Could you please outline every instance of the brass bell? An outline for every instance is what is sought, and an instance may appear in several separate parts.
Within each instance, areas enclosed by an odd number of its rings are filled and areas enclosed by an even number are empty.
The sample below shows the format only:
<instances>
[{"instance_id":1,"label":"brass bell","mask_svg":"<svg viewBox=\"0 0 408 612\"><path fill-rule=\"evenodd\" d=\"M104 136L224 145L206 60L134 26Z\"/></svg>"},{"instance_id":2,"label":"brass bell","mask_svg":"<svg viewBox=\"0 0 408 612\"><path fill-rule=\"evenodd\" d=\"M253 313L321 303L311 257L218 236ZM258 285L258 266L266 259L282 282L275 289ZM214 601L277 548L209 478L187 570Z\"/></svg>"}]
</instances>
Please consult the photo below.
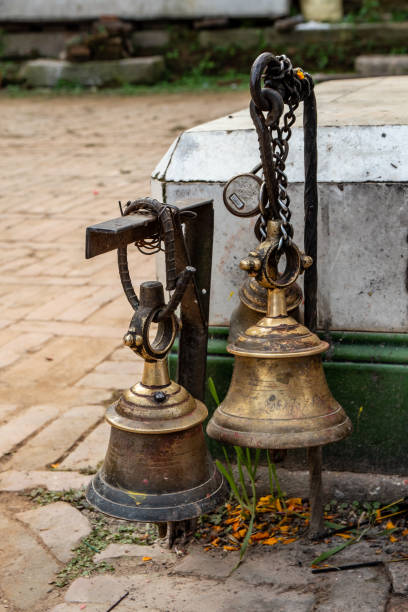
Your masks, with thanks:
<instances>
[{"instance_id":1,"label":"brass bell","mask_svg":"<svg viewBox=\"0 0 408 612\"><path fill-rule=\"evenodd\" d=\"M292 284L304 267L310 265L310 259L301 254L294 243L286 251L287 266L282 276L277 273L277 251L279 223L269 222L267 239L240 264L268 290L267 315L238 336L233 343L228 345L227 350L235 356L233 375L227 395L215 412L207 427L208 435L217 440L241 446L270 449L283 449L319 446L345 438L351 431L350 421L329 390L322 367L321 354L329 348L328 344L287 314L285 288Z\"/></svg>"},{"instance_id":2,"label":"brass bell","mask_svg":"<svg viewBox=\"0 0 408 612\"><path fill-rule=\"evenodd\" d=\"M107 410L106 419L111 426L110 441L103 466L87 488L87 500L102 512L118 518L146 522L159 522L180 521L193 518L211 510L224 501L227 493L226 484L211 459L206 447L202 424L208 413L204 404L194 399L186 389L169 378L166 353L173 343L176 327L174 314L159 323L155 341L151 343L149 339L149 326L153 322L157 304L163 305L163 286L157 282L142 283L140 298L140 307L133 318L125 343L145 358L142 380L127 391ZM163 358L153 358L149 353L158 354Z\"/></svg>"}]
</instances>

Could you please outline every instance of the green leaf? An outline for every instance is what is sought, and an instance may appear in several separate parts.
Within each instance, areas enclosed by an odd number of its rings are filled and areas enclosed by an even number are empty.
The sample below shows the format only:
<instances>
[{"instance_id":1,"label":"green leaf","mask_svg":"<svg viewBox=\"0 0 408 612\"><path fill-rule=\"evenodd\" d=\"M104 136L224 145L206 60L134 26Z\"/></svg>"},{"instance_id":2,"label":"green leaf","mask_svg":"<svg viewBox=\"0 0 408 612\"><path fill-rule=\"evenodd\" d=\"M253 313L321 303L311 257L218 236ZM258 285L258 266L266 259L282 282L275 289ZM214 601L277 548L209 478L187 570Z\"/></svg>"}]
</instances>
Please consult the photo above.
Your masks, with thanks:
<instances>
[{"instance_id":1,"label":"green leaf","mask_svg":"<svg viewBox=\"0 0 408 612\"><path fill-rule=\"evenodd\" d=\"M234 566L229 574L229 576L239 567L242 561L246 551L253 531L253 527L255 518L255 514L253 513L250 520L247 532L241 546L240 550L240 554L239 558L238 563Z\"/></svg>"},{"instance_id":2,"label":"green leaf","mask_svg":"<svg viewBox=\"0 0 408 612\"><path fill-rule=\"evenodd\" d=\"M216 465L218 469L228 482L233 493L241 507L250 510L240 495L237 487L233 477L227 470L223 464L218 460L215 461Z\"/></svg>"},{"instance_id":3,"label":"green leaf","mask_svg":"<svg viewBox=\"0 0 408 612\"><path fill-rule=\"evenodd\" d=\"M208 385L210 393L216 404L218 406L220 403L219 397L213 380L212 377L209 377L208 380Z\"/></svg>"},{"instance_id":4,"label":"green leaf","mask_svg":"<svg viewBox=\"0 0 408 612\"><path fill-rule=\"evenodd\" d=\"M328 550L323 553L312 561L311 565L317 565L334 555L353 543L358 539L356 538L355 538L351 540L348 540L339 545L334 548Z\"/></svg>"}]
</instances>

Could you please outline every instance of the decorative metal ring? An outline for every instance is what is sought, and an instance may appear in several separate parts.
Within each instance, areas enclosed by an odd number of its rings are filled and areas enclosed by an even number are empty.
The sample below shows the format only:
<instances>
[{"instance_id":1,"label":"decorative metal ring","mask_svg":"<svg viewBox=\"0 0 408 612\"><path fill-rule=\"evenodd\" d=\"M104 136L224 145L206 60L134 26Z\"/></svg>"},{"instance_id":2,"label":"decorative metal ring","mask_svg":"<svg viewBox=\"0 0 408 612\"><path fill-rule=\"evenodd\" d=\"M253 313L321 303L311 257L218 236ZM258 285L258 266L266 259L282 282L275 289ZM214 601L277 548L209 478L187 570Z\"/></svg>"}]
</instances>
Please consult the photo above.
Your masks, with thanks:
<instances>
[{"instance_id":1,"label":"decorative metal ring","mask_svg":"<svg viewBox=\"0 0 408 612\"><path fill-rule=\"evenodd\" d=\"M231 185L239 179L249 179L256 183L261 187L262 183L262 179L258 175L251 173L247 173L232 177L225 185L223 192L223 200L226 207L233 215L240 217L251 217L259 214L258 200L257 204L248 210L245 210L246 206L246 202L241 201L241 200L237 194L233 193L229 195L228 192ZM236 204L234 208L228 198L236 198ZM238 204L243 209L242 211L238 208Z\"/></svg>"},{"instance_id":2,"label":"decorative metal ring","mask_svg":"<svg viewBox=\"0 0 408 612\"><path fill-rule=\"evenodd\" d=\"M291 243L284 243L282 249L280 250L278 245L273 245L267 252L265 257L263 269L264 275L268 282L273 286L279 288L284 288L292 284L298 277L301 271L301 254L298 248L294 243L290 242ZM286 264L284 272L281 274L278 273L278 263L282 254L286 254Z\"/></svg>"},{"instance_id":3,"label":"decorative metal ring","mask_svg":"<svg viewBox=\"0 0 408 612\"><path fill-rule=\"evenodd\" d=\"M154 309L143 319L142 327L143 349L152 359L163 359L172 346L176 336L178 326L176 316L172 314L159 322L157 332L153 342L150 341L149 336L150 325L155 322L160 310L162 310L163 306Z\"/></svg>"}]
</instances>

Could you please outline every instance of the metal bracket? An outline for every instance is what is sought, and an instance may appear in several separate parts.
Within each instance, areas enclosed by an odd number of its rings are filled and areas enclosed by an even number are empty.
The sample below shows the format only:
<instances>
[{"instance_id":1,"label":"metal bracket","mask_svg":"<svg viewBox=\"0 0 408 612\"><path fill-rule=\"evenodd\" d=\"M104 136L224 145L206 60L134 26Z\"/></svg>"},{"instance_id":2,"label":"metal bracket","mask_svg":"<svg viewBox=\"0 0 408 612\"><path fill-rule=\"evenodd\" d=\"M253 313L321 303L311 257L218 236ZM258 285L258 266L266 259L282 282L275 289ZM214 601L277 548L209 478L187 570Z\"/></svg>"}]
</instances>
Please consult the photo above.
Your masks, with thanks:
<instances>
[{"instance_id":1,"label":"metal bracket","mask_svg":"<svg viewBox=\"0 0 408 612\"><path fill-rule=\"evenodd\" d=\"M209 307L210 295L214 216L212 200L185 200L171 203L180 210L180 220L185 230L176 235L175 242L177 273L189 265L196 268L194 282L190 284L181 301L181 324L177 380L183 386L197 399L204 400L205 385ZM93 225L86 229L86 258L88 259L155 235L159 229L157 218L152 215L132 214ZM191 212L195 213L193 218Z\"/></svg>"}]
</instances>

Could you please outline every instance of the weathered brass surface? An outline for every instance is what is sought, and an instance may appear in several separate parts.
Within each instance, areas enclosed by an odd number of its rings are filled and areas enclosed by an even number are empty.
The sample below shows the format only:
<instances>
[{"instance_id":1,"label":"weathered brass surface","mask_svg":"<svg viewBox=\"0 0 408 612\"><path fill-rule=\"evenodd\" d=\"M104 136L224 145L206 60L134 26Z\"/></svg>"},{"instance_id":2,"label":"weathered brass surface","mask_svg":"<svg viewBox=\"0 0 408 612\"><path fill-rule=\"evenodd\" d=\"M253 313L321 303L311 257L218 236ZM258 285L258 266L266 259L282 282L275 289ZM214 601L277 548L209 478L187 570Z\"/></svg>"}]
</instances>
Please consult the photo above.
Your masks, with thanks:
<instances>
[{"instance_id":1,"label":"weathered brass surface","mask_svg":"<svg viewBox=\"0 0 408 612\"><path fill-rule=\"evenodd\" d=\"M144 357L144 368L141 381L122 394L118 401L108 408L105 419L111 426L110 441L103 467L92 481L87 491L87 499L102 512L122 519L153 522L182 521L196 517L213 509L225 499L227 492L226 484L207 452L202 424L208 413L204 404L194 398L182 385L170 380L166 356L154 358L149 357L150 353L166 354L173 342L173 323L158 329L154 342L146 340L150 325L163 300L163 289L160 283L150 282L142 284L140 307L136 310L123 342ZM175 320L174 314L166 320Z\"/></svg>"},{"instance_id":2,"label":"weathered brass surface","mask_svg":"<svg viewBox=\"0 0 408 612\"><path fill-rule=\"evenodd\" d=\"M267 292L267 315L238 335L226 349L235 356L234 370L227 396L215 412L207 427L208 435L220 441L242 446L273 449L282 449L317 446L342 439L351 432L351 423L341 407L330 393L323 371L321 354L330 346L307 328L288 315L285 294L288 279L291 287L300 272L310 263L293 244L291 254L286 250L287 265L283 273L279 274L276 254L277 224L269 221L267 239L241 263L241 267L247 270Z\"/></svg>"},{"instance_id":3,"label":"weathered brass surface","mask_svg":"<svg viewBox=\"0 0 408 612\"><path fill-rule=\"evenodd\" d=\"M330 393L323 371L320 355L313 355L305 357L289 357L285 359L261 358L236 356L233 375L227 396L215 412L207 428L208 435L220 441L242 446L276 449L281 449L317 446L342 439L351 432L351 424L343 410Z\"/></svg>"},{"instance_id":4,"label":"weathered brass surface","mask_svg":"<svg viewBox=\"0 0 408 612\"><path fill-rule=\"evenodd\" d=\"M167 359L157 361L145 362L142 381L123 393L119 400L108 408L106 415L107 422L116 428L135 433L155 434L176 432L188 429L203 422L209 413L203 403L195 399L179 384L169 379L167 363Z\"/></svg>"},{"instance_id":5,"label":"weathered brass surface","mask_svg":"<svg viewBox=\"0 0 408 612\"><path fill-rule=\"evenodd\" d=\"M239 303L231 315L228 340L230 344L234 343L236 338L249 327L254 325L267 313L267 289L263 287L253 278L249 277L243 283L239 291ZM285 289L285 293L287 306L287 311L290 312L294 319L299 320L299 306L302 300L302 291L298 283L294 283Z\"/></svg>"},{"instance_id":6,"label":"weathered brass surface","mask_svg":"<svg viewBox=\"0 0 408 612\"><path fill-rule=\"evenodd\" d=\"M247 356L262 358L282 358L308 356L321 353L329 348L329 344L321 340L309 330L287 314L285 294L284 289L274 289L268 291L268 313L254 325L238 336L233 344L228 345L227 350L234 355Z\"/></svg>"}]
</instances>

